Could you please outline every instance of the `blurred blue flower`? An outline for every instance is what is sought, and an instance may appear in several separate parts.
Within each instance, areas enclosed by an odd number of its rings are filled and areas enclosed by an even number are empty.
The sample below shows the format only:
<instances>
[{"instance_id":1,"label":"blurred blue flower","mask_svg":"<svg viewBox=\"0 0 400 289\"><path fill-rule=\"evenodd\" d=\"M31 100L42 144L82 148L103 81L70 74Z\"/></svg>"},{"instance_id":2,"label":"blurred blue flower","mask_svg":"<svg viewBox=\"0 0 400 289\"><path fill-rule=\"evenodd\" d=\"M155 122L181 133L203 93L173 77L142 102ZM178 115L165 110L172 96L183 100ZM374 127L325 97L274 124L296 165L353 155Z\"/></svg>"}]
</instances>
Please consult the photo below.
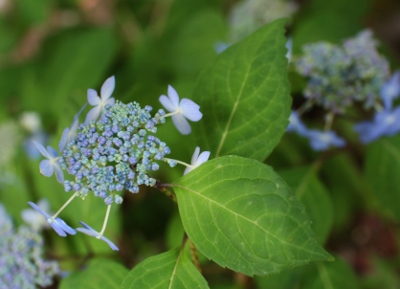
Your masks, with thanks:
<instances>
[{"instance_id":1,"label":"blurred blue flower","mask_svg":"<svg viewBox=\"0 0 400 289\"><path fill-rule=\"evenodd\" d=\"M319 151L327 150L330 147L342 147L345 145L345 141L341 138L337 136L335 132L330 130L328 131L313 130L309 130L307 133L307 137L308 137L310 141L310 145L314 150Z\"/></svg>"},{"instance_id":2,"label":"blurred blue flower","mask_svg":"<svg viewBox=\"0 0 400 289\"><path fill-rule=\"evenodd\" d=\"M45 228L49 227L49 224L46 219L45 221L42 217L43 214L35 209L25 209L21 211L21 216L24 221L32 227L35 231L39 231ZM37 204L37 208L38 206L42 212L48 212L50 209L50 205L48 200L46 199L40 199Z\"/></svg>"},{"instance_id":3,"label":"blurred blue flower","mask_svg":"<svg viewBox=\"0 0 400 289\"><path fill-rule=\"evenodd\" d=\"M396 71L393 75L382 87L380 93L381 93L381 97L383 101L385 109L391 109L393 100L397 98L400 94L400 71Z\"/></svg>"},{"instance_id":4,"label":"blurred blue flower","mask_svg":"<svg viewBox=\"0 0 400 289\"><path fill-rule=\"evenodd\" d=\"M376 113L373 121L367 121L359 123L354 126L355 131L359 133L361 142L364 143L368 143L373 141L383 136L390 136L395 134L400 131L400 107L398 107L393 110L389 109L384 109Z\"/></svg>"},{"instance_id":5,"label":"blurred blue flower","mask_svg":"<svg viewBox=\"0 0 400 289\"><path fill-rule=\"evenodd\" d=\"M170 113L163 116L164 117L172 116L172 120L178 131L184 135L191 133L191 128L189 122L186 120L188 119L195 122L200 120L202 118L202 114L200 111L200 106L191 100L184 98L179 102L179 97L175 89L170 85L168 87L168 97L164 95L160 96L159 100L166 110L170 112Z\"/></svg>"},{"instance_id":6,"label":"blurred blue flower","mask_svg":"<svg viewBox=\"0 0 400 289\"><path fill-rule=\"evenodd\" d=\"M216 42L214 46L215 50L217 53L218 54L219 54L226 50L231 44L220 41L218 42Z\"/></svg>"},{"instance_id":7,"label":"blurred blue flower","mask_svg":"<svg viewBox=\"0 0 400 289\"><path fill-rule=\"evenodd\" d=\"M44 132L42 130L38 130L40 131L35 132L25 139L24 143L24 147L25 151L29 158L36 160L37 159L41 156L41 154L34 144L33 141L35 141L39 143L47 143L48 141L48 135Z\"/></svg>"},{"instance_id":8,"label":"blurred blue flower","mask_svg":"<svg viewBox=\"0 0 400 289\"><path fill-rule=\"evenodd\" d=\"M102 85L100 93L101 97L98 96L97 92L93 89L88 89L87 95L88 103L94 107L89 111L86 117L85 125L89 124L93 120L97 120L101 113L104 109L107 104L111 105L111 106L115 104L115 99L111 97L115 87L115 78L116 77L112 76L106 80Z\"/></svg>"},{"instance_id":9,"label":"blurred blue flower","mask_svg":"<svg viewBox=\"0 0 400 289\"><path fill-rule=\"evenodd\" d=\"M185 175L191 171L198 167L209 159L210 155L210 153L209 151L205 151L200 154L200 148L198 147L196 147L191 160L191 165L186 168L184 172L184 176Z\"/></svg>"},{"instance_id":10,"label":"blurred blue flower","mask_svg":"<svg viewBox=\"0 0 400 289\"><path fill-rule=\"evenodd\" d=\"M95 238L100 239L104 241L110 246L112 250L117 251L120 249L111 241L85 223L81 221L80 220L80 224L85 227L83 228L77 228L77 231L81 232L90 236L97 237Z\"/></svg>"},{"instance_id":11,"label":"blurred blue flower","mask_svg":"<svg viewBox=\"0 0 400 289\"><path fill-rule=\"evenodd\" d=\"M76 231L69 226L60 218L54 218L40 208L39 206L32 202L28 202L29 205L34 209L45 217L47 221L50 225L60 236L64 237L68 234L75 235Z\"/></svg>"},{"instance_id":12,"label":"blurred blue flower","mask_svg":"<svg viewBox=\"0 0 400 289\"><path fill-rule=\"evenodd\" d=\"M58 181L58 182L62 183L64 180L64 175L59 163L59 155L57 151L50 146L47 146L47 149L41 144L36 141L32 141L36 147L40 152L47 160L42 160L40 164L40 171L44 176L49 177L53 175L53 174L55 170L56 177Z\"/></svg>"},{"instance_id":13,"label":"blurred blue flower","mask_svg":"<svg viewBox=\"0 0 400 289\"><path fill-rule=\"evenodd\" d=\"M300 135L303 136L307 136L308 130L304 124L301 120L297 112L293 111L292 112L289 118L289 124L287 128L287 132L295 132Z\"/></svg>"}]
</instances>

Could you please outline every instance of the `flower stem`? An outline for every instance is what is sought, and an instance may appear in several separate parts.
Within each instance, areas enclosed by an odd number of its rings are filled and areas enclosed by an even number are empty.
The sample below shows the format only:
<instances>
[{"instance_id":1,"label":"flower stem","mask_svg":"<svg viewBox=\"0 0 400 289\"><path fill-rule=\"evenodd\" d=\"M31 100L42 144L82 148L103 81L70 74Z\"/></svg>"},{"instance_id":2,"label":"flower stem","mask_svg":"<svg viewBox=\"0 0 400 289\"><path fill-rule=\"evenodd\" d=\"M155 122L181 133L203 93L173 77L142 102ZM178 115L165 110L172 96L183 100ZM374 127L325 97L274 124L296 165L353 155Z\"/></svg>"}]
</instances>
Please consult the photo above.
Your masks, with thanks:
<instances>
[{"instance_id":1,"label":"flower stem","mask_svg":"<svg viewBox=\"0 0 400 289\"><path fill-rule=\"evenodd\" d=\"M180 164L187 167L192 168L193 168L193 166L181 161L173 159L167 158L163 158L162 160L166 162L170 161L170 160L174 161L178 164Z\"/></svg>"},{"instance_id":2,"label":"flower stem","mask_svg":"<svg viewBox=\"0 0 400 289\"><path fill-rule=\"evenodd\" d=\"M99 234L99 237L102 237L104 232L105 231L109 216L110 211L111 209L111 205L109 205L108 204L106 213L102 228Z\"/></svg>"},{"instance_id":3,"label":"flower stem","mask_svg":"<svg viewBox=\"0 0 400 289\"><path fill-rule=\"evenodd\" d=\"M52 217L52 219L55 219L68 204L76 197L79 192L80 191L78 191L74 193L66 202Z\"/></svg>"},{"instance_id":4,"label":"flower stem","mask_svg":"<svg viewBox=\"0 0 400 289\"><path fill-rule=\"evenodd\" d=\"M168 189L167 188L168 185L166 184L161 183L157 181L155 187L159 190L176 203L177 203L176 195Z\"/></svg>"}]
</instances>

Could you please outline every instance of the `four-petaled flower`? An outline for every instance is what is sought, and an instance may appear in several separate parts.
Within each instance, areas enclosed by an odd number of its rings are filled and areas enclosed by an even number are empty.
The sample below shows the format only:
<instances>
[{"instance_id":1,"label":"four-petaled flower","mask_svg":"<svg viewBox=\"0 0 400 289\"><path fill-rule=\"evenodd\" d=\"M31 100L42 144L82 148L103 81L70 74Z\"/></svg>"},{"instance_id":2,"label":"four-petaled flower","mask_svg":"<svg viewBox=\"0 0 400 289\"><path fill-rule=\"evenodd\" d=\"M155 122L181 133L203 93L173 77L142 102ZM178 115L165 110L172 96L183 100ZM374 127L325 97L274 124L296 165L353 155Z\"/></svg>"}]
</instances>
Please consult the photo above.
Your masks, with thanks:
<instances>
[{"instance_id":1,"label":"four-petaled flower","mask_svg":"<svg viewBox=\"0 0 400 289\"><path fill-rule=\"evenodd\" d=\"M35 231L39 231L45 228L49 227L49 224L46 219L45 221L42 217L43 213L40 212L35 209L28 209L30 208L22 210L21 215L22 219L34 229ZM48 200L44 198L40 199L37 203L37 207L43 212L48 212L50 209L50 205Z\"/></svg>"},{"instance_id":2,"label":"four-petaled flower","mask_svg":"<svg viewBox=\"0 0 400 289\"><path fill-rule=\"evenodd\" d=\"M159 100L166 110L171 112L163 117L172 116L172 120L174 124L178 130L181 134L186 135L191 132L191 128L189 122L186 120L188 119L194 122L198 121L202 118L202 114L199 110L200 106L191 100L184 98L179 102L179 97L175 89L170 85L168 87L168 97L164 95L160 96Z\"/></svg>"},{"instance_id":3,"label":"four-petaled flower","mask_svg":"<svg viewBox=\"0 0 400 289\"><path fill-rule=\"evenodd\" d=\"M117 246L111 241L85 223L81 221L80 220L80 224L85 228L77 228L77 231L81 232L90 236L92 236L98 239L100 239L104 241L110 246L112 250L117 251L119 250Z\"/></svg>"},{"instance_id":4,"label":"four-petaled flower","mask_svg":"<svg viewBox=\"0 0 400 289\"><path fill-rule=\"evenodd\" d=\"M344 140L338 136L337 136L335 132L330 130L329 131L309 130L308 130L307 135L308 139L309 137L310 145L314 150L319 151L327 150L330 146L337 147L342 147L346 144Z\"/></svg>"},{"instance_id":5,"label":"four-petaled flower","mask_svg":"<svg viewBox=\"0 0 400 289\"><path fill-rule=\"evenodd\" d=\"M200 151L200 147L196 147L191 160L191 165L186 168L184 172L184 176L185 175L199 166L208 160L210 156L210 152L208 151L206 151L202 152L199 156Z\"/></svg>"},{"instance_id":6,"label":"four-petaled flower","mask_svg":"<svg viewBox=\"0 0 400 289\"><path fill-rule=\"evenodd\" d=\"M33 141L33 142L36 147L40 152L46 159L47 160L42 160L39 167L40 167L40 171L44 176L49 177L55 172L57 180L61 183L64 181L64 177L63 172L58 161L59 157L59 155L57 151L50 146L47 146L47 149L41 144L35 141Z\"/></svg>"},{"instance_id":7,"label":"four-petaled flower","mask_svg":"<svg viewBox=\"0 0 400 289\"><path fill-rule=\"evenodd\" d=\"M89 124L93 120L97 120L101 113L104 109L107 104L111 105L111 106L115 104L115 99L111 97L115 87L115 78L116 77L112 76L106 80L102 85L100 93L101 97L98 96L96 90L92 89L88 89L87 95L88 103L94 107L89 111L86 117L85 125Z\"/></svg>"},{"instance_id":8,"label":"four-petaled flower","mask_svg":"<svg viewBox=\"0 0 400 289\"><path fill-rule=\"evenodd\" d=\"M46 219L46 220L50 225L60 236L64 237L68 234L75 235L76 231L65 223L61 218L54 218L52 217L33 202L28 202L29 205L38 212L43 215Z\"/></svg>"}]
</instances>

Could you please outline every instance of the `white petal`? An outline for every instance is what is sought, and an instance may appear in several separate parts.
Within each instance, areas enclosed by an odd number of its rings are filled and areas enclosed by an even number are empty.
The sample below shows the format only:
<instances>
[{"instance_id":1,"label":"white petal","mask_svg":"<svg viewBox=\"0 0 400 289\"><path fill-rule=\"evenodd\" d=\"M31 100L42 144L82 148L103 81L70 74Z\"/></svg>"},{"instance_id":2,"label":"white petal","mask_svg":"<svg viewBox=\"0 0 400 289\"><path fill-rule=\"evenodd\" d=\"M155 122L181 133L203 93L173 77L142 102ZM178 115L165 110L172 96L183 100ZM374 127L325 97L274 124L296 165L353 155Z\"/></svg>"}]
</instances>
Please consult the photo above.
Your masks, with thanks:
<instances>
[{"instance_id":1,"label":"white petal","mask_svg":"<svg viewBox=\"0 0 400 289\"><path fill-rule=\"evenodd\" d=\"M99 117L101 110L100 104L99 106L96 106L89 111L86 117L85 122L84 124L87 125L93 120L97 120L98 116Z\"/></svg>"},{"instance_id":2,"label":"white petal","mask_svg":"<svg viewBox=\"0 0 400 289\"><path fill-rule=\"evenodd\" d=\"M88 103L93 106L95 106L99 104L101 100L97 93L94 89L88 89L87 94Z\"/></svg>"},{"instance_id":3,"label":"white petal","mask_svg":"<svg viewBox=\"0 0 400 289\"><path fill-rule=\"evenodd\" d=\"M170 85L168 85L168 97L169 97L171 101L174 106L174 107L178 107L179 105L179 97L175 89Z\"/></svg>"},{"instance_id":4,"label":"white petal","mask_svg":"<svg viewBox=\"0 0 400 289\"><path fill-rule=\"evenodd\" d=\"M185 175L191 171L193 169L190 167L186 167L186 168L183 175Z\"/></svg>"},{"instance_id":5,"label":"white petal","mask_svg":"<svg viewBox=\"0 0 400 289\"><path fill-rule=\"evenodd\" d=\"M159 100L162 105L167 111L172 112L176 111L178 108L178 106L174 106L172 102L167 96L163 95L161 95L159 99Z\"/></svg>"},{"instance_id":6,"label":"white petal","mask_svg":"<svg viewBox=\"0 0 400 289\"><path fill-rule=\"evenodd\" d=\"M54 170L54 166L52 162L49 160L42 160L39 166L41 174L42 174L47 177L49 177L53 174Z\"/></svg>"},{"instance_id":7,"label":"white petal","mask_svg":"<svg viewBox=\"0 0 400 289\"><path fill-rule=\"evenodd\" d=\"M38 142L33 140L34 141L32 141L35 146L45 158L50 159L51 157L51 156L48 152L43 145Z\"/></svg>"},{"instance_id":8,"label":"white petal","mask_svg":"<svg viewBox=\"0 0 400 289\"><path fill-rule=\"evenodd\" d=\"M198 147L196 147L191 159L191 165L194 165L196 162L200 152L200 148Z\"/></svg>"},{"instance_id":9,"label":"white petal","mask_svg":"<svg viewBox=\"0 0 400 289\"><path fill-rule=\"evenodd\" d=\"M189 122L185 119L183 115L179 114L176 114L172 116L172 119L174 124L180 133L184 135L190 134L191 130L191 128Z\"/></svg>"},{"instance_id":10,"label":"white petal","mask_svg":"<svg viewBox=\"0 0 400 289\"><path fill-rule=\"evenodd\" d=\"M200 107L200 106L196 104L196 103L189 99L183 98L180 103L180 106L179 106L183 115L188 119L192 121L199 121L202 117L202 113L199 111Z\"/></svg>"},{"instance_id":11,"label":"white petal","mask_svg":"<svg viewBox=\"0 0 400 289\"><path fill-rule=\"evenodd\" d=\"M111 97L115 87L115 77L113 76L111 76L104 82L101 88L101 99L104 102Z\"/></svg>"},{"instance_id":12,"label":"white petal","mask_svg":"<svg viewBox=\"0 0 400 289\"><path fill-rule=\"evenodd\" d=\"M194 165L196 167L200 166L202 164L207 161L208 161L208 160L210 156L210 152L209 151L205 151L201 153Z\"/></svg>"},{"instance_id":13,"label":"white petal","mask_svg":"<svg viewBox=\"0 0 400 289\"><path fill-rule=\"evenodd\" d=\"M55 164L54 167L56 175L57 180L59 183L63 183L64 181L64 177L63 172L59 164Z\"/></svg>"},{"instance_id":14,"label":"white petal","mask_svg":"<svg viewBox=\"0 0 400 289\"><path fill-rule=\"evenodd\" d=\"M37 202L37 206L41 209L46 212L49 212L50 210L50 204L48 200L49 199L43 198L41 199Z\"/></svg>"}]
</instances>

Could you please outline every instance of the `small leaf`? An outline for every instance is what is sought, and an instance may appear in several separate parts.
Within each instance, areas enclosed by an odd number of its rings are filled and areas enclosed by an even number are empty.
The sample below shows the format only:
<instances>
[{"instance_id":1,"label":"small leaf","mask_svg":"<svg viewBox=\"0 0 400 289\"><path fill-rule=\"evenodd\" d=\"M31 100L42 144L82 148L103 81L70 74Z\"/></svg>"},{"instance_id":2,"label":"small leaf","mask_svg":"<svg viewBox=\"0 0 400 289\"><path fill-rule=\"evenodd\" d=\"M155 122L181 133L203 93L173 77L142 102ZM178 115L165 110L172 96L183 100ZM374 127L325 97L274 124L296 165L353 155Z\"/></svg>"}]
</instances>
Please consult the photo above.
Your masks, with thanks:
<instances>
[{"instance_id":1,"label":"small leaf","mask_svg":"<svg viewBox=\"0 0 400 289\"><path fill-rule=\"evenodd\" d=\"M236 156L227 156L212 160L203 164L174 183L174 187L184 228L191 240L204 255L224 267L250 275L265 275L317 260L330 260L331 258L318 243L313 232L310 227L310 221L304 210L303 205L293 196L288 186L270 167L257 161Z\"/></svg>"},{"instance_id":2,"label":"small leaf","mask_svg":"<svg viewBox=\"0 0 400 289\"><path fill-rule=\"evenodd\" d=\"M150 257L132 269L122 282L121 289L126 289L130 288L134 289L138 288L143 289L179 289L194 288L205 289L209 288L206 281L200 273L189 259L184 252L180 253L180 247L162 254Z\"/></svg>"},{"instance_id":3,"label":"small leaf","mask_svg":"<svg viewBox=\"0 0 400 289\"><path fill-rule=\"evenodd\" d=\"M285 20L279 20L261 28L244 40L230 47L219 56L213 65L204 71L201 75L193 100L200 105L204 117L199 123L193 124L193 134L196 139L196 144L204 150L208 150L216 157L231 154L252 158L263 161L277 144L287 127L291 104L287 76L287 64L284 31Z\"/></svg>"},{"instance_id":4,"label":"small leaf","mask_svg":"<svg viewBox=\"0 0 400 289\"><path fill-rule=\"evenodd\" d=\"M119 288L119 285L128 271L125 267L118 263L114 261L105 259L93 259L89 264L87 268L79 272L73 273L65 278L61 282L60 289L68 289L72 288L77 289L91 289L106 288L108 289Z\"/></svg>"},{"instance_id":5,"label":"small leaf","mask_svg":"<svg viewBox=\"0 0 400 289\"><path fill-rule=\"evenodd\" d=\"M383 210L385 212L393 218L400 221L400 180L399 176L400 166L400 136L382 139L373 143L368 147L365 170L366 180L368 182L373 193L380 203Z\"/></svg>"}]
</instances>

